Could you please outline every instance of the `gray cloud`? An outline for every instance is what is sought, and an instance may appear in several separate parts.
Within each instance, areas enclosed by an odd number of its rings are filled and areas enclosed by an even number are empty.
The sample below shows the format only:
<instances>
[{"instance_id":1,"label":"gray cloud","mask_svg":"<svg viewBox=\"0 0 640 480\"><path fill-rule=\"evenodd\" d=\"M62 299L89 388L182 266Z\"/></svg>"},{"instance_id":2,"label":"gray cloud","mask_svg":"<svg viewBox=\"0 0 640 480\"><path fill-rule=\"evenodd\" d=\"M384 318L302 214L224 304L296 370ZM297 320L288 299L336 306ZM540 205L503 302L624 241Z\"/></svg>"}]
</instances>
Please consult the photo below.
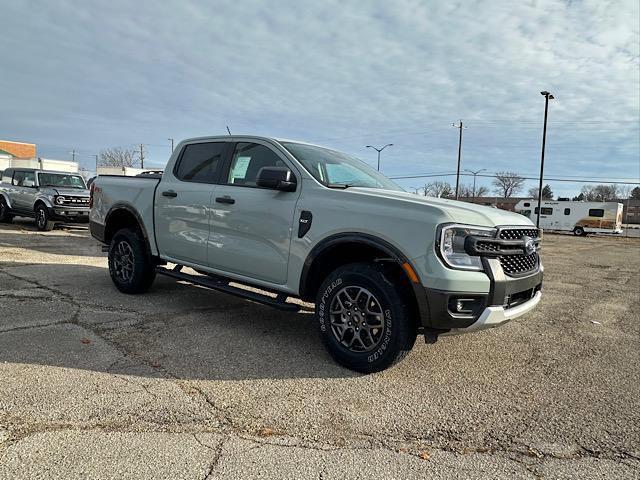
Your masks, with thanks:
<instances>
[{"instance_id":1,"label":"gray cloud","mask_svg":"<svg viewBox=\"0 0 640 480\"><path fill-rule=\"evenodd\" d=\"M457 132L449 125L460 118L467 123L463 156L465 168L512 169L531 174L538 170L543 99L537 92L546 88L558 96L551 107L547 171L554 174L636 178L639 174L639 39L637 2L427 2L407 0L378 2L244 1L227 2L67 1L50 2L13 2L3 5L4 28L0 51L3 67L0 77L0 136L39 143L40 154L59 157L76 147L90 166L90 154L110 145L147 143L152 162L163 163L169 150L166 139L222 133L228 123L234 131L306 139L372 158L361 146L371 142L395 142L384 154L384 170L394 174L449 171L455 167ZM574 189L572 185L557 186L556 191Z\"/></svg>"}]
</instances>

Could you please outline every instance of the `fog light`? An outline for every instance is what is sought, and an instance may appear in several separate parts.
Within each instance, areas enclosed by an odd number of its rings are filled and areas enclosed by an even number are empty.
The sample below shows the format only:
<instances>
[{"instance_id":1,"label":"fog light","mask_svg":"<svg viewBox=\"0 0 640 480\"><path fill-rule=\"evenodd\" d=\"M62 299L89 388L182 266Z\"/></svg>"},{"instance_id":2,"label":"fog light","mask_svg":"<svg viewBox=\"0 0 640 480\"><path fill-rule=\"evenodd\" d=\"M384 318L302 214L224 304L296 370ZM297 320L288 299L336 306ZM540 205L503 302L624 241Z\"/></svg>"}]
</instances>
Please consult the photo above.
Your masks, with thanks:
<instances>
[{"instance_id":1,"label":"fog light","mask_svg":"<svg viewBox=\"0 0 640 480\"><path fill-rule=\"evenodd\" d=\"M458 297L450 297L448 304L449 312L455 315L472 315L476 313L480 309L482 300L480 298Z\"/></svg>"}]
</instances>

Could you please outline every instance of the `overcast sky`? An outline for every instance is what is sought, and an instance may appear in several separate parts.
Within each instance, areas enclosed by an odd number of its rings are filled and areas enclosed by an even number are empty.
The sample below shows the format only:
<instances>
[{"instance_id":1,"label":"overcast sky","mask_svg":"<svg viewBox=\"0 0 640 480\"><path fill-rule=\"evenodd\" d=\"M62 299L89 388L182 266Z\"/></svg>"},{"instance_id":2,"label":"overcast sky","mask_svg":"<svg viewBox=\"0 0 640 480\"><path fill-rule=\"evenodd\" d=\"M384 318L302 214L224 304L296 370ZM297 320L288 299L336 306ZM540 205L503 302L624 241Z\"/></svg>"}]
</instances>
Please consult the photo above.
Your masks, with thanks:
<instances>
[{"instance_id":1,"label":"overcast sky","mask_svg":"<svg viewBox=\"0 0 640 480\"><path fill-rule=\"evenodd\" d=\"M547 89L557 97L550 104L546 173L549 177L636 180L640 175L640 113L639 14L638 0L592 1L471 2L411 0L383 1L160 1L0 1L3 21L0 36L0 138L37 143L39 156L67 159L74 148L82 165L92 169L93 155L105 147L144 144L150 165L163 165L170 152L169 139L225 133L228 124L233 133L261 134L309 141L353 153L374 165L376 153L364 145L395 143L382 154L382 171L389 176L455 172L458 132L451 124L461 119L465 124L462 158L463 169L512 170L528 176L538 175L544 99L539 92ZM573 194L582 185L549 181L556 193ZM399 182L407 188L416 188L433 179L412 179ZM441 177L453 184L456 177Z\"/></svg>"}]
</instances>

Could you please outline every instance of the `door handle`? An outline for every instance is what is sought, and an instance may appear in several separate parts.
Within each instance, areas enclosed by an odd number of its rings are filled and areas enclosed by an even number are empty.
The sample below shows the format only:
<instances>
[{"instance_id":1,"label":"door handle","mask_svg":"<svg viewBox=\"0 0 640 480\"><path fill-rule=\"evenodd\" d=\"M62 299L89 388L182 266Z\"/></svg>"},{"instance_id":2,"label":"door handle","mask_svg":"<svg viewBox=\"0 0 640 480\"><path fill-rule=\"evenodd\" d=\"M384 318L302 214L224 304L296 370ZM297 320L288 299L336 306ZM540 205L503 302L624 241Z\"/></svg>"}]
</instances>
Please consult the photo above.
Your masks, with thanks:
<instances>
[{"instance_id":1,"label":"door handle","mask_svg":"<svg viewBox=\"0 0 640 480\"><path fill-rule=\"evenodd\" d=\"M236 200L228 196L223 196L225 197L216 197L215 201L218 203L230 204L234 204Z\"/></svg>"},{"instance_id":2,"label":"door handle","mask_svg":"<svg viewBox=\"0 0 640 480\"><path fill-rule=\"evenodd\" d=\"M170 190L168 191L164 191L162 192L162 196L174 198L177 197L177 193L174 191Z\"/></svg>"}]
</instances>

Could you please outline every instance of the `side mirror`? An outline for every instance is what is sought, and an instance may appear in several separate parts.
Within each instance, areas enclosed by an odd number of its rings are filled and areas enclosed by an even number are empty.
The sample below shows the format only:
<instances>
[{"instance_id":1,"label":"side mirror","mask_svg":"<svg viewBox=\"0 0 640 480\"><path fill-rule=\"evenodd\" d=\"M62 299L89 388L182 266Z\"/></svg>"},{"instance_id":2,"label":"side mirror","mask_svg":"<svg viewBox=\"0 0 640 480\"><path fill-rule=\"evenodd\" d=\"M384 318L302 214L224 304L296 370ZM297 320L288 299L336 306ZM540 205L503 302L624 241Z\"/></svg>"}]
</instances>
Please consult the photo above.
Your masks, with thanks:
<instances>
[{"instance_id":1,"label":"side mirror","mask_svg":"<svg viewBox=\"0 0 640 480\"><path fill-rule=\"evenodd\" d=\"M262 167L259 171L257 177L256 182L259 187L291 192L296 190L297 183L294 174L289 168L283 167Z\"/></svg>"}]
</instances>

